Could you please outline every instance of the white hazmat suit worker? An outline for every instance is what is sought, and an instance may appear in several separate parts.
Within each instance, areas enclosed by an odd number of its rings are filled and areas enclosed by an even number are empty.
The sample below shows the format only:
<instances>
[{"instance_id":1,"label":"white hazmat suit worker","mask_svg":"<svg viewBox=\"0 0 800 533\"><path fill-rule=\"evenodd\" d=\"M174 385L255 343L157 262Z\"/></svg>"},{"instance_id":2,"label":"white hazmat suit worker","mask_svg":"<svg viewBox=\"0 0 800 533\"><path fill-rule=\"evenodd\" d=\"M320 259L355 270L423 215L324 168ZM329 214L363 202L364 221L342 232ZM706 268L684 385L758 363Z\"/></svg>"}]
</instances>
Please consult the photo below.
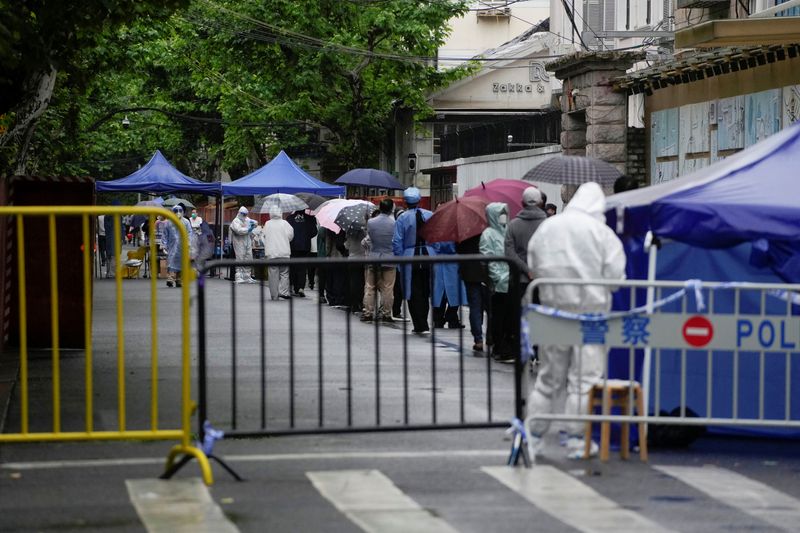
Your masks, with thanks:
<instances>
[{"instance_id":1,"label":"white hazmat suit worker","mask_svg":"<svg viewBox=\"0 0 800 533\"><path fill-rule=\"evenodd\" d=\"M248 218L248 211L246 207L241 206L236 216L229 226L229 238L234 250L235 256L238 261L248 261L253 259L252 250L252 240L251 235L257 224L255 220ZM252 276L250 267L236 267L234 283L258 283Z\"/></svg>"},{"instance_id":2,"label":"white hazmat suit worker","mask_svg":"<svg viewBox=\"0 0 800 533\"><path fill-rule=\"evenodd\" d=\"M598 184L591 182L582 185L561 214L549 218L542 222L528 243L528 265L535 278L559 278L621 280L625 277L626 259L621 241L605 223L605 195ZM533 459L543 446L543 436L549 428L549 421L532 419L532 415L552 412L553 400L567 387L566 414L579 414L585 411L591 386L601 380L606 347L599 345L554 345L541 347L539 357L539 371L535 387L528 400L528 417L526 424L530 433L529 447ZM544 284L538 288L542 305L576 313L605 313L611 310L611 288L607 286L555 285ZM583 456L585 443L583 437L584 422L569 422L566 427L568 435L567 448L568 458L579 458ZM597 445L591 442L591 454L597 454Z\"/></svg>"}]
</instances>

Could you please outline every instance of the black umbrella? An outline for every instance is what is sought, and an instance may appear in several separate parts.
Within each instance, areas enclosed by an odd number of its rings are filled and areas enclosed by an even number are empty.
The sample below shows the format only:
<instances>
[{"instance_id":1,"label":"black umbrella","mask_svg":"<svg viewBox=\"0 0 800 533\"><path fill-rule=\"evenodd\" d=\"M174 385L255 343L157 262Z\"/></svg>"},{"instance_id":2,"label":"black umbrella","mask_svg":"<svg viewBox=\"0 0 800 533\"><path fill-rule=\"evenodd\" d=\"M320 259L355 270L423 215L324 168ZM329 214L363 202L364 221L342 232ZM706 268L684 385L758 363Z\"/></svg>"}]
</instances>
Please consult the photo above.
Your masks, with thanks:
<instances>
[{"instance_id":1,"label":"black umbrella","mask_svg":"<svg viewBox=\"0 0 800 533\"><path fill-rule=\"evenodd\" d=\"M295 193L295 197L296 196L304 201L308 206L310 210L314 210L318 208L321 204L328 200L327 199L319 195L313 193L305 192L301 192L299 193Z\"/></svg>"},{"instance_id":2,"label":"black umbrella","mask_svg":"<svg viewBox=\"0 0 800 533\"><path fill-rule=\"evenodd\" d=\"M590 157L578 156L555 156L547 159L530 170L523 176L523 180L538 182L572 185L580 185L587 182L595 182L604 187L610 187L622 174L616 167L602 160Z\"/></svg>"},{"instance_id":3,"label":"black umbrella","mask_svg":"<svg viewBox=\"0 0 800 533\"><path fill-rule=\"evenodd\" d=\"M400 190L406 188L393 175L383 170L364 168L359 168L348 171L334 182L338 184L364 186Z\"/></svg>"},{"instance_id":4,"label":"black umbrella","mask_svg":"<svg viewBox=\"0 0 800 533\"><path fill-rule=\"evenodd\" d=\"M363 234L366 230L366 223L371 214L378 208L373 204L366 202L342 208L335 219L335 224L339 226L347 234Z\"/></svg>"}]
</instances>

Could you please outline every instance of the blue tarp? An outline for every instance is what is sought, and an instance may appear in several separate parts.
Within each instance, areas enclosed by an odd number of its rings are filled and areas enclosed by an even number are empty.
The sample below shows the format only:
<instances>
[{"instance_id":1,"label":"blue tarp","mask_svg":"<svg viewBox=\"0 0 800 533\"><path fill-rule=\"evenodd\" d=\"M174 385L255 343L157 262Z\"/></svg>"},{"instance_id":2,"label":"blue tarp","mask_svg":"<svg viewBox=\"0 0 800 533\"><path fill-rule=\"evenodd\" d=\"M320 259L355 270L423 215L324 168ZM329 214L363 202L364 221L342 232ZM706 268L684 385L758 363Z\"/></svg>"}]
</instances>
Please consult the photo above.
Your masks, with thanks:
<instances>
[{"instance_id":1,"label":"blue tarp","mask_svg":"<svg viewBox=\"0 0 800 533\"><path fill-rule=\"evenodd\" d=\"M285 193L292 194L300 192L309 192L324 196L337 196L345 194L345 187L330 185L309 175L294 163L282 150L275 158L266 165L250 174L232 182L222 185L224 195L267 195L277 193Z\"/></svg>"},{"instance_id":2,"label":"blue tarp","mask_svg":"<svg viewBox=\"0 0 800 533\"><path fill-rule=\"evenodd\" d=\"M186 192L210 195L218 195L221 191L220 182L210 183L194 179L185 175L172 166L158 149L147 164L129 176L111 181L96 181L96 188L97 192L140 192L157 193Z\"/></svg>"}]
</instances>

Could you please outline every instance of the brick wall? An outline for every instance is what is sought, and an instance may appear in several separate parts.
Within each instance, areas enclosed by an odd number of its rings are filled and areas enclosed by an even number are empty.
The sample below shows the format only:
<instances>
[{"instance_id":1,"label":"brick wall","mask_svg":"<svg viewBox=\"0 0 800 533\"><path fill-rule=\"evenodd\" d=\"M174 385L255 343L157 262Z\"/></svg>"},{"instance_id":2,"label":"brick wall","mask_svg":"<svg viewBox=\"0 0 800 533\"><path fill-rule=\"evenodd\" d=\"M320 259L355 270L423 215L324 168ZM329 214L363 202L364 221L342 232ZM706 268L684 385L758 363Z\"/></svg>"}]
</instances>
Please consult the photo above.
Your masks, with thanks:
<instances>
[{"instance_id":1,"label":"brick wall","mask_svg":"<svg viewBox=\"0 0 800 533\"><path fill-rule=\"evenodd\" d=\"M646 128L635 128L629 127L627 131L627 145L626 168L626 174L637 179L642 184L647 184L646 153L645 155Z\"/></svg>"}]
</instances>

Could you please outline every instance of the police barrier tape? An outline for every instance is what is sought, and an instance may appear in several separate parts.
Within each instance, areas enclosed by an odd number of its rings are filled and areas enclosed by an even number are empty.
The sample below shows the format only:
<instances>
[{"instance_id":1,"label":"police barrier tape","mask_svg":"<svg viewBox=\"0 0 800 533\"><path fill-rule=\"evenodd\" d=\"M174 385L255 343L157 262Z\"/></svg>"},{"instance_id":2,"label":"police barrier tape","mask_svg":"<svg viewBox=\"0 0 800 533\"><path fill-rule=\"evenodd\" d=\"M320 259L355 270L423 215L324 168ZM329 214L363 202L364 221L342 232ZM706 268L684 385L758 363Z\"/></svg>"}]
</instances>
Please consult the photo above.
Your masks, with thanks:
<instances>
[{"instance_id":1,"label":"police barrier tape","mask_svg":"<svg viewBox=\"0 0 800 533\"><path fill-rule=\"evenodd\" d=\"M19 430L0 433L0 443L29 442L137 440L176 440L180 442L170 450L166 466L168 472L179 456L196 458L200 464L204 480L208 485L214 481L205 453L191 442L191 416L192 410L190 372L190 278L193 274L189 256L188 235L183 225L171 211L154 207L92 206L1 206L0 215L14 221L16 235L19 342ZM181 239L182 271L185 275L181 295L181 362L180 419L168 428L159 427L158 313L155 276L151 276L150 289L150 423L148 429L129 429L127 418L125 331L124 324L123 273L125 269L120 259L121 245L116 245L115 271L117 430L97 430L94 426L96 384L107 376L95 374L92 326L93 314L93 296L92 255L94 248L94 223L99 215L114 216L114 235L121 235L121 217L125 215L144 215L149 217L150 245L149 251L150 271L156 273L155 217L159 215L177 226ZM62 426L61 332L59 302L59 235L56 221L80 220L84 324L83 339L85 366L83 383L84 431L65 431ZM49 299L50 308L52 429L48 431L32 431L31 390L29 371L29 319L27 269L32 266L26 260L26 219L46 218L47 247L50 284ZM62 256L69 258L69 251Z\"/></svg>"},{"instance_id":2,"label":"police barrier tape","mask_svg":"<svg viewBox=\"0 0 800 533\"><path fill-rule=\"evenodd\" d=\"M601 345L628 350L627 368L642 374L645 410L634 416L632 401L626 414L611 414L604 394L601 414L582 413L587 398L575 414L529 413L528 419L576 421L783 428L800 428L800 395L793 393L793 376L800 367L800 334L799 285L734 282L607 280L552 279L537 279L528 286L526 302L537 288L547 285L576 286L603 286L630 290L629 310L598 314L571 313L541 305L528 305L523 312L521 342L524 360L531 356L531 345ZM662 292L652 302L637 306L636 288ZM610 361L606 351L601 387L608 388ZM675 406L678 416L663 416L661 408L664 402L671 402L666 409ZM637 383L629 374L625 378L631 397ZM655 414L650 414L648 406L652 398ZM687 409L699 412L698 416L687 415ZM652 352L656 358L651 372ZM666 290L675 292L664 297ZM697 352L705 352L705 359Z\"/></svg>"}]
</instances>

